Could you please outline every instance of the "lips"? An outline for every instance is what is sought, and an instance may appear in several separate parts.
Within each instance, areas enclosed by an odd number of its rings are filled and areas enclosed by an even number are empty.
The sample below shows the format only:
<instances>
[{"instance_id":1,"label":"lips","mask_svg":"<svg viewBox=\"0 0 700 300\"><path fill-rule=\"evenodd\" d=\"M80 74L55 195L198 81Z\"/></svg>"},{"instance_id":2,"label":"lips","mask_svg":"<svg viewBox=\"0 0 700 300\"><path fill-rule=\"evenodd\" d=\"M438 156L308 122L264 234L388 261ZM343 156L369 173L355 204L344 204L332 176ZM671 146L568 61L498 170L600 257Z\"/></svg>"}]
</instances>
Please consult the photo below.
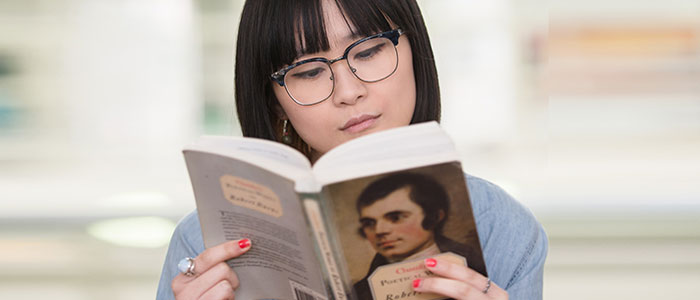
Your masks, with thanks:
<instances>
[{"instance_id":1,"label":"lips","mask_svg":"<svg viewBox=\"0 0 700 300\"><path fill-rule=\"evenodd\" d=\"M381 115L364 114L357 117L354 117L347 121L339 130L344 131L351 133L355 133L363 131L368 128L372 126Z\"/></svg>"},{"instance_id":2,"label":"lips","mask_svg":"<svg viewBox=\"0 0 700 300\"><path fill-rule=\"evenodd\" d=\"M392 240L390 241L384 241L377 244L379 248L393 247L399 241L397 240Z\"/></svg>"}]
</instances>

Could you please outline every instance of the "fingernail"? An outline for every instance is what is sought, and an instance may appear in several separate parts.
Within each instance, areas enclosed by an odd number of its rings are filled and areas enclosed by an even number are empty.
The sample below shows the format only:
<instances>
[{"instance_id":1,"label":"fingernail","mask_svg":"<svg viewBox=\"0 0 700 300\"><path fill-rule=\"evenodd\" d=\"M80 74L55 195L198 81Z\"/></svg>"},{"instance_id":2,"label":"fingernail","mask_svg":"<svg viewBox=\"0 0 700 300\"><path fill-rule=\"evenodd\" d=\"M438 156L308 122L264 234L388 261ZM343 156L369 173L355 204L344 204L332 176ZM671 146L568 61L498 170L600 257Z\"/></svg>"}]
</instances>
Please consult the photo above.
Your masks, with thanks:
<instances>
[{"instance_id":1,"label":"fingernail","mask_svg":"<svg viewBox=\"0 0 700 300\"><path fill-rule=\"evenodd\" d=\"M435 267L437 263L437 261L436 260L432 258L427 258L429 259L425 259L425 265L428 267Z\"/></svg>"},{"instance_id":2,"label":"fingernail","mask_svg":"<svg viewBox=\"0 0 700 300\"><path fill-rule=\"evenodd\" d=\"M241 249L244 249L250 246L251 245L250 240L246 238L239 241L238 244Z\"/></svg>"},{"instance_id":3,"label":"fingernail","mask_svg":"<svg viewBox=\"0 0 700 300\"><path fill-rule=\"evenodd\" d=\"M419 287L421 283L421 279L419 278L420 279L415 279L412 283L414 289Z\"/></svg>"}]
</instances>

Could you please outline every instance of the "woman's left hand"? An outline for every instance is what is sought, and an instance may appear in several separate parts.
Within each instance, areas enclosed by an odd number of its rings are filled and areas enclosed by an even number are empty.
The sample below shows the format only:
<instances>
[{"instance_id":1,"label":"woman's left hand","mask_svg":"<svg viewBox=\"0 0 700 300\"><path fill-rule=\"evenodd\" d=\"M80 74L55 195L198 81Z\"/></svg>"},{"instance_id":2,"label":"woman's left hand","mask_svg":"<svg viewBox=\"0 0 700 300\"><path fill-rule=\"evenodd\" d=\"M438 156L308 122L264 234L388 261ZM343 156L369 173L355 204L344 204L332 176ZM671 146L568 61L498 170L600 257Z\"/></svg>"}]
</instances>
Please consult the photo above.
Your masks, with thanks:
<instances>
[{"instance_id":1,"label":"woman's left hand","mask_svg":"<svg viewBox=\"0 0 700 300\"><path fill-rule=\"evenodd\" d=\"M413 283L414 290L418 292L429 292L438 294L460 300L493 299L508 299L508 293L479 273L465 266L438 259L428 258L424 263L429 270L438 276L435 277L416 279Z\"/></svg>"}]
</instances>

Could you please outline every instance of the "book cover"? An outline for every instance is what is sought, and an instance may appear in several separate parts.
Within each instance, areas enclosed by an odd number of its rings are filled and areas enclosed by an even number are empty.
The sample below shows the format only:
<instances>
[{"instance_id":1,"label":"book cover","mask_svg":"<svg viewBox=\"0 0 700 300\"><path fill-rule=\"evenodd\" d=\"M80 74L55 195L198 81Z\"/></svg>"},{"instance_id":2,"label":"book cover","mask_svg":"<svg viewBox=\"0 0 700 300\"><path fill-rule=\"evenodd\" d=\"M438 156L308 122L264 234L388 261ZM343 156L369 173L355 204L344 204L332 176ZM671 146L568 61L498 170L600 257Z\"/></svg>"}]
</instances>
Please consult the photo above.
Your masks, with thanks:
<instances>
[{"instance_id":1,"label":"book cover","mask_svg":"<svg viewBox=\"0 0 700 300\"><path fill-rule=\"evenodd\" d=\"M295 149L275 142L251 138L229 137L205 137L183 150L194 192L205 246L211 247L229 240L250 238L254 245L248 252L228 262L240 279L240 285L235 296L245 299L296 299L311 300L334 299L443 299L438 295L415 293L410 286L413 279L432 275L423 265L423 258L435 257L467 266L485 275L486 271L475 225L464 175L453 144L445 132L436 123L431 122L388 130L357 138L328 152L313 165ZM421 140L421 143L403 144L405 140Z\"/></svg>"},{"instance_id":2,"label":"book cover","mask_svg":"<svg viewBox=\"0 0 700 300\"><path fill-rule=\"evenodd\" d=\"M348 274L357 299L443 299L436 295L421 295L413 292L411 285L413 279L430 276L430 272L423 266L423 259L449 253L448 260L465 265L486 276L486 270L462 168L458 162L453 162L359 178L327 186L329 218L339 250L345 264L342 269Z\"/></svg>"}]
</instances>

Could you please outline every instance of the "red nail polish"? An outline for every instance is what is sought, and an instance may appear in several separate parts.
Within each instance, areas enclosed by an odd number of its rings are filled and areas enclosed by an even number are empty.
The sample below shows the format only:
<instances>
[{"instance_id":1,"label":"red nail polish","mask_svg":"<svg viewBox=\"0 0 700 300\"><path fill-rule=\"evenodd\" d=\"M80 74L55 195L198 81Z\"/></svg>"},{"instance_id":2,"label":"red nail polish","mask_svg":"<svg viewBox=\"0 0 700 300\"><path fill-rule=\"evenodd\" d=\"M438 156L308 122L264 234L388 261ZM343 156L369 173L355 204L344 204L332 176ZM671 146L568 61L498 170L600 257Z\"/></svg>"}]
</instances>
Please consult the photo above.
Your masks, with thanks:
<instances>
[{"instance_id":1,"label":"red nail polish","mask_svg":"<svg viewBox=\"0 0 700 300\"><path fill-rule=\"evenodd\" d=\"M435 267L437 263L437 261L436 260L432 258L429 258L425 260L425 265L428 267Z\"/></svg>"},{"instance_id":2,"label":"red nail polish","mask_svg":"<svg viewBox=\"0 0 700 300\"><path fill-rule=\"evenodd\" d=\"M238 242L239 247L242 249L249 247L251 243L250 244L250 240L246 238L247 239L243 239Z\"/></svg>"},{"instance_id":3,"label":"red nail polish","mask_svg":"<svg viewBox=\"0 0 700 300\"><path fill-rule=\"evenodd\" d=\"M421 279L419 278L420 279L415 279L412 284L414 289L419 287L421 283Z\"/></svg>"}]
</instances>

